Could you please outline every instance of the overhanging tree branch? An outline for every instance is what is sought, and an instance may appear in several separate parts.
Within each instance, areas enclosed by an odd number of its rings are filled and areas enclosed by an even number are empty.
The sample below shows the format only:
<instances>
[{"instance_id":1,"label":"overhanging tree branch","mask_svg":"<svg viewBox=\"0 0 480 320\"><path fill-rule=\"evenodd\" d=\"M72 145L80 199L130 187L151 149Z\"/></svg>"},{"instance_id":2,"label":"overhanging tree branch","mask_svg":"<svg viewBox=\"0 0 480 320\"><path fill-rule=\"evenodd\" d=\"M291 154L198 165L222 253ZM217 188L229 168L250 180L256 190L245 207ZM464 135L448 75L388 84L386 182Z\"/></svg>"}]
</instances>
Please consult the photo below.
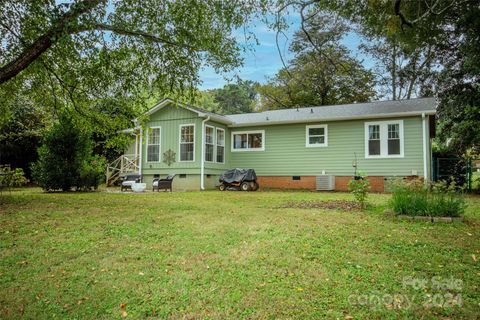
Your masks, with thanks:
<instances>
[{"instance_id":1,"label":"overhanging tree branch","mask_svg":"<svg viewBox=\"0 0 480 320\"><path fill-rule=\"evenodd\" d=\"M81 15L88 12L105 0L83 0L83 1L72 4L70 10L61 16L54 24L52 28L43 35L38 38L30 45L23 50L18 57L0 68L0 84L1 84L17 76L21 71L25 69L56 42L67 30L68 26L74 22Z\"/></svg>"},{"instance_id":2,"label":"overhanging tree branch","mask_svg":"<svg viewBox=\"0 0 480 320\"><path fill-rule=\"evenodd\" d=\"M161 43L173 46L186 48L187 49L196 50L195 48L187 44L184 44L172 41L140 30L128 30L124 28L117 26L106 24L101 23L97 23L90 26L80 26L74 29L72 29L71 33L79 33L89 31L109 31L118 34L128 36L140 37L152 42Z\"/></svg>"},{"instance_id":3,"label":"overhanging tree branch","mask_svg":"<svg viewBox=\"0 0 480 320\"><path fill-rule=\"evenodd\" d=\"M464 4L472 1L472 0L462 0L464 1L456 0L451 0L451 2L443 7L440 11L435 11L436 7L444 3L440 0L436 0L432 5L429 5L427 1L424 2L427 8L427 9L422 15L417 18L413 20L407 19L401 10L401 4L402 0L395 0L394 9L395 15L399 16L401 22L401 26L403 30L403 25L407 25L408 27L413 28L414 24L415 24L424 19L430 15L440 15L455 6L460 6ZM474 1L478 0L473 0Z\"/></svg>"},{"instance_id":4,"label":"overhanging tree branch","mask_svg":"<svg viewBox=\"0 0 480 320\"><path fill-rule=\"evenodd\" d=\"M32 44L28 46L20 53L18 57L0 68L0 84L4 83L18 75L22 71L28 67L32 63L41 55L54 45L62 36L72 34L90 31L109 31L113 33L126 36L139 37L147 41L169 45L190 50L200 51L187 44L178 43L144 31L138 30L129 30L123 27L111 25L103 23L94 23L90 25L76 25L76 20L81 14L86 13L106 0L83 0L85 1L73 4L70 10L59 18L52 28L43 35L36 39Z\"/></svg>"}]
</instances>

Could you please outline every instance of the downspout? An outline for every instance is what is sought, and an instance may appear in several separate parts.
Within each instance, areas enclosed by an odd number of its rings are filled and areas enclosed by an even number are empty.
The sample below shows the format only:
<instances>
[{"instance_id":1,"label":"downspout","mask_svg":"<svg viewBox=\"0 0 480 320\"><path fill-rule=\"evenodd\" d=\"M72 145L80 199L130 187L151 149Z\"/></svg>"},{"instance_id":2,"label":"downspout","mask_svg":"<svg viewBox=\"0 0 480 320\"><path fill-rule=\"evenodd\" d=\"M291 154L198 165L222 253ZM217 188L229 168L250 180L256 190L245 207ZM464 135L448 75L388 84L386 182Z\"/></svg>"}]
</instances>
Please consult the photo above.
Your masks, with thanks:
<instances>
[{"instance_id":1,"label":"downspout","mask_svg":"<svg viewBox=\"0 0 480 320\"><path fill-rule=\"evenodd\" d=\"M140 127L140 140L139 157L139 175L142 175L142 163L143 149L142 151L143 145L143 129L144 128Z\"/></svg>"},{"instance_id":2,"label":"downspout","mask_svg":"<svg viewBox=\"0 0 480 320\"><path fill-rule=\"evenodd\" d=\"M208 116L202 121L202 125L201 127L202 131L201 140L201 175L200 179L201 185L200 184L201 190L205 190L204 181L204 175L205 167L204 169L205 159L205 126L206 122L210 120L210 116Z\"/></svg>"},{"instance_id":3,"label":"downspout","mask_svg":"<svg viewBox=\"0 0 480 320\"><path fill-rule=\"evenodd\" d=\"M427 119L425 113L422 113L422 127L423 135L422 133L423 139L423 158L424 182L425 184L428 183L427 164L427 140L426 127L426 123Z\"/></svg>"}]
</instances>

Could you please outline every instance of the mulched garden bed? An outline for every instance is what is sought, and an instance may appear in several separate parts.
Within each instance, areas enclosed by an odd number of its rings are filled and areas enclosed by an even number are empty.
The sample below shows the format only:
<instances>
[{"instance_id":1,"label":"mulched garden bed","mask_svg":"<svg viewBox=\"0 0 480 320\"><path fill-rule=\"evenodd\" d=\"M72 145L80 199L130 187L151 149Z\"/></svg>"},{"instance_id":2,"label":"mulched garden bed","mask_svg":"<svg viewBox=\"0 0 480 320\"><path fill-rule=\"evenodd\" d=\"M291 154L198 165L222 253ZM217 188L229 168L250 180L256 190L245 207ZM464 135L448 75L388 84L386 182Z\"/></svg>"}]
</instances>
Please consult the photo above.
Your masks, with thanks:
<instances>
[{"instance_id":1,"label":"mulched garden bed","mask_svg":"<svg viewBox=\"0 0 480 320\"><path fill-rule=\"evenodd\" d=\"M331 200L329 201L290 201L285 203L277 208L287 208L310 209L322 209L355 210L361 210L360 204L354 201L342 200Z\"/></svg>"}]
</instances>

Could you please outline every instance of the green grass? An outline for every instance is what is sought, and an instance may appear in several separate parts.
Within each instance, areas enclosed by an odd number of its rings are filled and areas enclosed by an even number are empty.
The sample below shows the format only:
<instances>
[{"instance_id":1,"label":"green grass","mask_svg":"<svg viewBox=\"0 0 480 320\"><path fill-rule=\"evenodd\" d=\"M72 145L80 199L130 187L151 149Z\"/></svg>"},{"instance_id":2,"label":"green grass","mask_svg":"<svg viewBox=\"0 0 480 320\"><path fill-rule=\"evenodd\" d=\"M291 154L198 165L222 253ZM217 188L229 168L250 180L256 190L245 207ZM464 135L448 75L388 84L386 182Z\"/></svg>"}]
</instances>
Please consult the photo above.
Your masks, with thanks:
<instances>
[{"instance_id":1,"label":"green grass","mask_svg":"<svg viewBox=\"0 0 480 320\"><path fill-rule=\"evenodd\" d=\"M121 318L120 304L126 303L127 318L241 319L314 318L396 319L401 318L475 318L480 312L480 265L474 258L480 259L480 198L469 197L465 223L445 224L399 221L383 214L390 195L370 195L370 208L363 212L320 209L280 208L286 202L306 200L352 199L351 195L339 193L289 192L207 192L139 194L91 193L44 194L36 188L2 193L0 212L0 318L51 319L77 318L98 319ZM448 294L448 291L434 291L429 281L425 290L402 285L405 276L428 281L435 277L462 279L462 288L450 291L455 296L461 294L462 306L426 308L427 294ZM349 303L360 295L383 297L387 294L412 299L411 304L386 302L369 306Z\"/></svg>"}]
</instances>

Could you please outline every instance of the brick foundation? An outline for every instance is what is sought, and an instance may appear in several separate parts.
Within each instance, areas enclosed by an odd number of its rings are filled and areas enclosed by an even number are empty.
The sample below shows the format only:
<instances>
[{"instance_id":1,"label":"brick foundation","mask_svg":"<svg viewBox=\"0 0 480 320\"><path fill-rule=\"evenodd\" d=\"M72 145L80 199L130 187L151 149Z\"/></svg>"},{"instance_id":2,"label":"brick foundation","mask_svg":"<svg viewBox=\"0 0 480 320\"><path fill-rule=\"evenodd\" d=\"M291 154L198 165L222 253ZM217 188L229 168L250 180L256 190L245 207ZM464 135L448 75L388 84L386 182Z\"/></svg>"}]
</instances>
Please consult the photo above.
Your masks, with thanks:
<instances>
[{"instance_id":1,"label":"brick foundation","mask_svg":"<svg viewBox=\"0 0 480 320\"><path fill-rule=\"evenodd\" d=\"M290 189L301 189L316 190L316 176L301 176L301 180L293 180L291 176L258 176L257 180L261 188ZM372 176L367 178L370 182L372 192L384 192L384 176ZM335 176L335 191L348 191L348 182L354 178L351 176Z\"/></svg>"},{"instance_id":2,"label":"brick foundation","mask_svg":"<svg viewBox=\"0 0 480 320\"><path fill-rule=\"evenodd\" d=\"M293 180L291 176L258 176L257 180L261 188L264 187L268 188L289 189L305 189L316 190L316 181L315 176L301 176L301 180Z\"/></svg>"},{"instance_id":3,"label":"brick foundation","mask_svg":"<svg viewBox=\"0 0 480 320\"><path fill-rule=\"evenodd\" d=\"M371 188L370 191L375 192L384 192L385 183L384 178L383 176L370 176L366 178L370 183ZM335 179L335 190L338 191L348 191L348 182L353 179L353 176L336 176Z\"/></svg>"}]
</instances>

